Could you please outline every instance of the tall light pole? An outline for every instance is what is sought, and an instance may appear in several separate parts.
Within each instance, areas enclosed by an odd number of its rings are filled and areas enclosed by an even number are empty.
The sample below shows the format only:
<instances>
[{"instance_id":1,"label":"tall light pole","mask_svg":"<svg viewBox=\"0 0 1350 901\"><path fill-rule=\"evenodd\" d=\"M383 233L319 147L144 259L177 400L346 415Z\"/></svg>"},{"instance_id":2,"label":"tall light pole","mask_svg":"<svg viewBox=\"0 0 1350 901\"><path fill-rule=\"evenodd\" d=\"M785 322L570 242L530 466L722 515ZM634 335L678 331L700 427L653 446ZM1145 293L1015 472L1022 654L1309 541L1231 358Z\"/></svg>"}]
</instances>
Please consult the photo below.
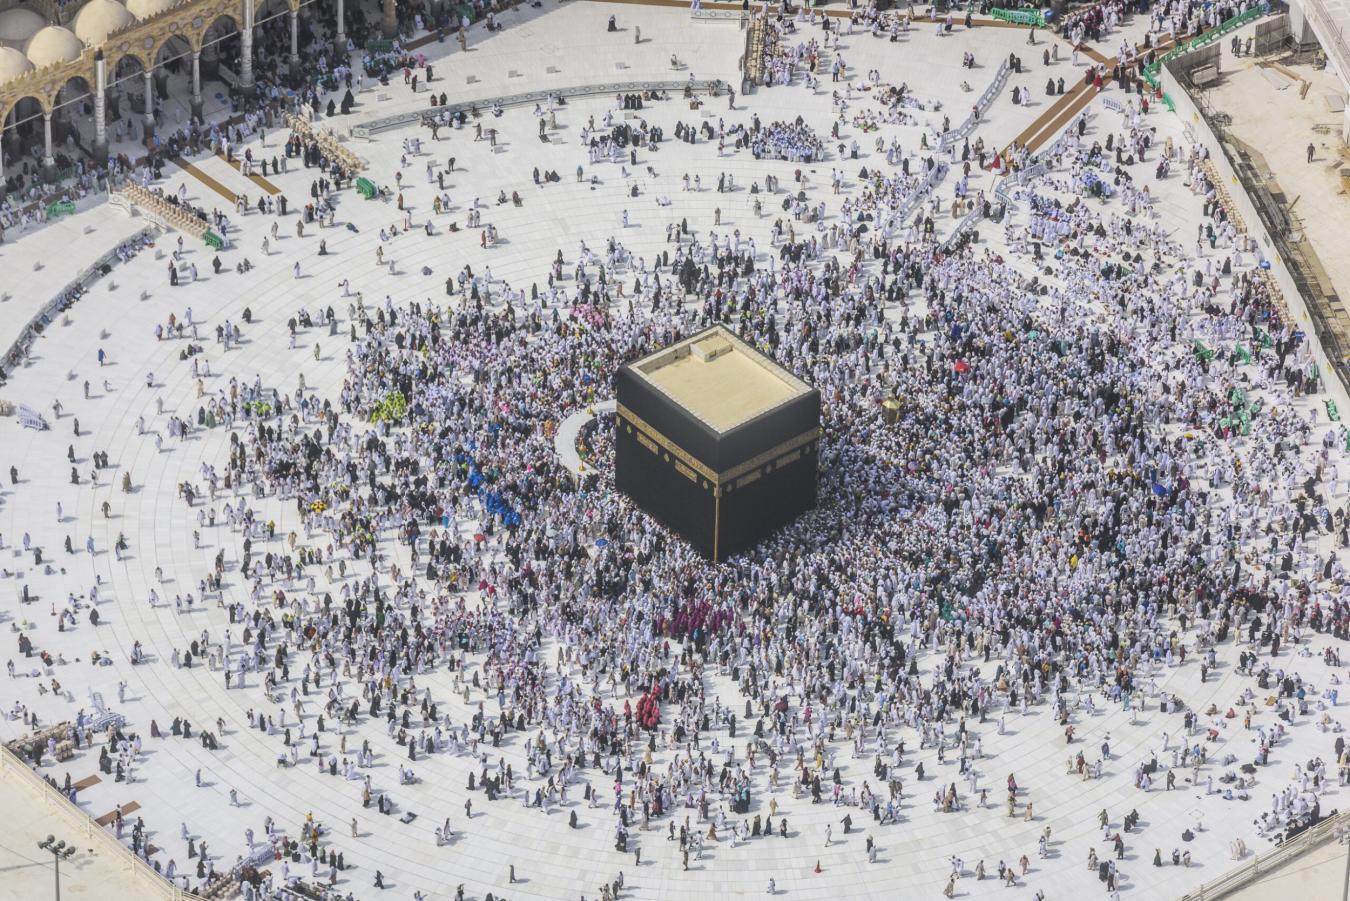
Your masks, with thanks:
<instances>
[{"instance_id":1,"label":"tall light pole","mask_svg":"<svg viewBox=\"0 0 1350 901\"><path fill-rule=\"evenodd\" d=\"M63 840L56 840L53 835L48 835L46 839L37 843L40 849L53 853L55 868L55 901L60 901L60 874L59 865L61 860L71 858L76 850L73 845L69 845Z\"/></svg>"},{"instance_id":2,"label":"tall light pole","mask_svg":"<svg viewBox=\"0 0 1350 901\"><path fill-rule=\"evenodd\" d=\"M1339 844L1343 845L1350 846L1350 826L1340 826L1333 834ZM1350 855L1348 855L1343 890L1342 901L1350 901Z\"/></svg>"}]
</instances>

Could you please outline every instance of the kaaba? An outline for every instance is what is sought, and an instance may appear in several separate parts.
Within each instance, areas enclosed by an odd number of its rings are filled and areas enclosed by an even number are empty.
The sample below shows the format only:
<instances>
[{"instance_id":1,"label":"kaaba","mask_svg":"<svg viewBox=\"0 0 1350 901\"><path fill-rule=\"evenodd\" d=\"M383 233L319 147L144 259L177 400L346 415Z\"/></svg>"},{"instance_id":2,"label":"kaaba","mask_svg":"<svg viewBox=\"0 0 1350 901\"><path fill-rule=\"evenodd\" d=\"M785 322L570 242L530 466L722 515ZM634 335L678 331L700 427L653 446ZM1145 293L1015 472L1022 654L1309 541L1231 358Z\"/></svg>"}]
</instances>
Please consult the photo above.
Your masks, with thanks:
<instances>
[{"instance_id":1,"label":"kaaba","mask_svg":"<svg viewBox=\"0 0 1350 901\"><path fill-rule=\"evenodd\" d=\"M817 504L817 454L820 437L820 393L722 326L715 326L623 366L616 374L615 483L646 512L688 541L706 557L717 562L746 549Z\"/></svg>"}]
</instances>

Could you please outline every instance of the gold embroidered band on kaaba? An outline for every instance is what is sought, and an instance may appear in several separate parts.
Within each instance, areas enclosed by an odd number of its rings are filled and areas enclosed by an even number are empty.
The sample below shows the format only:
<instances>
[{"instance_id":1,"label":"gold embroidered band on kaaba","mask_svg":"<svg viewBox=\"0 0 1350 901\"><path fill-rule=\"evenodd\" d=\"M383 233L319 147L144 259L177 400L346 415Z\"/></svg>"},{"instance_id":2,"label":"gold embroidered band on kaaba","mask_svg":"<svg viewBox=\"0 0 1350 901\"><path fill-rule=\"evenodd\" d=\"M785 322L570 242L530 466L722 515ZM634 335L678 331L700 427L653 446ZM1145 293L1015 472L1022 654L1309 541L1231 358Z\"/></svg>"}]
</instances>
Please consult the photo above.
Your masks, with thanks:
<instances>
[{"instance_id":1,"label":"gold embroidered band on kaaba","mask_svg":"<svg viewBox=\"0 0 1350 901\"><path fill-rule=\"evenodd\" d=\"M818 440L823 432L819 427L813 428L721 473L716 473L624 405L619 404L615 407L617 415L628 422L636 431L637 440L654 453L661 448L675 457L677 470L693 481L696 475L708 481L715 488L730 487L731 483L744 476L743 484L748 484L758 477L758 470L767 464L786 465L799 459L803 448Z\"/></svg>"}]
</instances>

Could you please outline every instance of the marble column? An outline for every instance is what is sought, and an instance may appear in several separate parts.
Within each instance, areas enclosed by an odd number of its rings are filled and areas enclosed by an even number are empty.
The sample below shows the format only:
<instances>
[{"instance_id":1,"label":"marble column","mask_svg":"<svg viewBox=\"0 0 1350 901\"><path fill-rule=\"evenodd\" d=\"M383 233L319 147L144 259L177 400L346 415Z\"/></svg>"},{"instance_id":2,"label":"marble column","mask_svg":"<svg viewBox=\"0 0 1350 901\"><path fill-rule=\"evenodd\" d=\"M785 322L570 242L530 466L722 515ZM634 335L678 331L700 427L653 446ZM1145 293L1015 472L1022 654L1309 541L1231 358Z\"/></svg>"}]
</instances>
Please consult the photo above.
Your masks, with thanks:
<instances>
[{"instance_id":1,"label":"marble column","mask_svg":"<svg viewBox=\"0 0 1350 901\"><path fill-rule=\"evenodd\" d=\"M45 176L50 177L55 174L55 162L53 148L52 119L53 113L49 110L43 110L44 150L41 162Z\"/></svg>"},{"instance_id":2,"label":"marble column","mask_svg":"<svg viewBox=\"0 0 1350 901\"><path fill-rule=\"evenodd\" d=\"M103 53L100 49L95 55L96 77L94 96L94 129L93 156L97 162L105 162L108 157L108 147L106 127L106 94L107 90L106 63Z\"/></svg>"},{"instance_id":3,"label":"marble column","mask_svg":"<svg viewBox=\"0 0 1350 901\"><path fill-rule=\"evenodd\" d=\"M394 37L397 33L397 15L396 0L383 0L383 17L382 26L383 34L388 38Z\"/></svg>"},{"instance_id":4,"label":"marble column","mask_svg":"<svg viewBox=\"0 0 1350 901\"><path fill-rule=\"evenodd\" d=\"M292 68L292 76L299 74L296 70L299 64L298 41L298 8L292 8L289 13L290 25L290 61Z\"/></svg>"},{"instance_id":5,"label":"marble column","mask_svg":"<svg viewBox=\"0 0 1350 901\"><path fill-rule=\"evenodd\" d=\"M143 70L144 92L144 124L146 137L153 135L155 130L154 97L154 86L153 82L154 72L152 68L147 68Z\"/></svg>"},{"instance_id":6,"label":"marble column","mask_svg":"<svg viewBox=\"0 0 1350 901\"><path fill-rule=\"evenodd\" d=\"M337 0L336 5L337 14L336 19L336 34L334 44L334 48L339 60L345 60L346 56L346 46L347 38L345 32L345 7L344 0Z\"/></svg>"},{"instance_id":7,"label":"marble column","mask_svg":"<svg viewBox=\"0 0 1350 901\"><path fill-rule=\"evenodd\" d=\"M254 83L253 68L253 33L255 13L254 0L245 0L244 11L244 23L241 33L242 46L241 51L241 63L239 77L239 84L244 87L252 87Z\"/></svg>"},{"instance_id":8,"label":"marble column","mask_svg":"<svg viewBox=\"0 0 1350 901\"><path fill-rule=\"evenodd\" d=\"M193 49L192 54L192 81L191 114L193 118L199 120L203 120L203 101L201 89L201 49Z\"/></svg>"}]
</instances>

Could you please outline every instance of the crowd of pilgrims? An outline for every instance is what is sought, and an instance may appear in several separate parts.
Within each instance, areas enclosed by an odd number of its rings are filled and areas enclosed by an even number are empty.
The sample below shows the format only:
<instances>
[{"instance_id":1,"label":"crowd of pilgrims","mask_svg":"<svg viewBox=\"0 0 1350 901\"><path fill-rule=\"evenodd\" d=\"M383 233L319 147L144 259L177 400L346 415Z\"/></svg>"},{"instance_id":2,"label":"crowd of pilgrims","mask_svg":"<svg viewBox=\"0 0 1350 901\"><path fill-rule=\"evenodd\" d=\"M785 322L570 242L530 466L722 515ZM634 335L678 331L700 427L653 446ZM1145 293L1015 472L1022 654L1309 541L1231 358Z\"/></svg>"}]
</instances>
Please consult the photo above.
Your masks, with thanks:
<instances>
[{"instance_id":1,"label":"crowd of pilgrims","mask_svg":"<svg viewBox=\"0 0 1350 901\"><path fill-rule=\"evenodd\" d=\"M750 138L750 146L755 159L771 159L810 163L820 158L823 149L822 142L812 129L803 122L800 115L792 122L777 121L761 127L756 116Z\"/></svg>"},{"instance_id":2,"label":"crowd of pilgrims","mask_svg":"<svg viewBox=\"0 0 1350 901\"><path fill-rule=\"evenodd\" d=\"M339 398L321 402L302 386L231 435L225 520L242 534L250 603L233 602L221 657L238 684L259 679L279 714L258 716L258 728L308 750L320 772L349 781L381 812L417 805L411 762L446 752L474 759L468 788L546 810L578 790L590 807L612 810L615 847L628 848L637 829L697 812L698 828L679 827L681 846L798 832L769 807L749 816L750 797L781 794L850 806L884 824L910 818L928 794L936 812L982 804L999 776L984 747L995 721L1041 704L1067 728L1098 705L1140 703L1166 668L1239 637L1269 649L1314 630L1346 635L1342 568L1320 535L1350 543L1337 463L1347 439L1290 402L1320 386L1307 343L1281 310L1192 153L1193 185L1216 229L1201 261L1153 224L1076 196L1076 182L1047 179L1020 192L1031 213L1009 236L1017 267L976 243L945 256L918 233L901 243L872 230L832 244L776 226L768 254L736 234L701 240L682 225L651 265L611 245L603 260L584 248L569 280L560 248L548 291L508 292L487 303L470 272L455 304L350 304L348 371ZM603 398L617 365L719 321L822 390L821 506L749 553L713 567L615 493L608 467L606 425L589 439L597 463L579 488L552 448L558 415ZM319 745L325 719L354 724L379 719L410 760L396 787L372 784L370 746ZM282 551L255 547L276 534L251 501L272 493L294 505L301 524ZM1281 719L1309 713L1301 679L1276 660L1262 671L1281 684ZM1284 729L1262 730L1259 746L1224 765L1262 764ZM1234 415L1234 391L1267 397L1244 432ZM843 779L839 753L870 762L871 778ZM1223 717L1187 710L1189 731L1229 728ZM527 760L521 774L495 750L514 735ZM448 669L454 696L435 697L422 676ZM881 401L899 398L899 422L883 422ZM1090 778L1101 766L1080 751L1077 770ZM221 554L201 593L220 589ZM1276 812L1304 815L1307 802L1283 801ZM1010 779L1010 802L1029 796ZM649 730L637 710L658 713Z\"/></svg>"},{"instance_id":3,"label":"crowd of pilgrims","mask_svg":"<svg viewBox=\"0 0 1350 901\"><path fill-rule=\"evenodd\" d=\"M1186 719L1172 765L1221 746L1220 781L1240 793L1297 717L1336 732L1311 661L1271 653L1320 632L1346 639L1350 597L1334 546L1350 546L1342 459L1348 436L1293 401L1323 388L1310 347L1255 264L1255 248L1234 228L1196 149L1159 151L1187 174L1204 216L1192 247L1151 219L1147 187L1134 192L1123 160L1071 141L1057 141L1054 173L1016 191L1028 213L1007 229L1008 261L977 243L937 253L931 216L893 235L889 217L936 163L869 175L841 213L873 229L776 226L763 253L738 233L701 237L680 223L650 264L610 240L606 254L558 255L546 289L489 294L467 266L454 303L349 303L347 373L340 395L322 402L304 383L270 397L258 381L213 402L231 431L229 463L182 490L201 528L221 517L244 546L224 636L203 636L177 660L210 657L237 686L264 691L268 703L249 722L285 744L278 765L310 765L383 814L417 807L415 763L435 754L471 758L468 790L546 810L577 793L591 810L609 810L615 847L625 849L654 822L696 855L706 842L801 834L778 813L778 796L842 805L885 825L984 804L1006 781L1009 804L1027 803L1040 787L1015 780L1016 761L997 759L1004 719L1040 706L1067 730L1101 706L1164 701ZM558 416L606 397L616 365L720 322L822 390L819 507L745 555L714 567L614 492L607 421L587 433L593 466L579 485L553 451ZM1157 687L1166 669L1232 641L1250 642L1241 670L1276 701L1279 722L1256 729L1257 742L1207 745L1257 706L1199 710ZM1296 831L1315 818L1326 765L1316 759L1273 795L1261 829ZM408 757L395 784L378 785L371 741L321 740L333 723L377 723ZM276 523L259 512L267 495L295 504L297 525L278 548ZM1115 170L1120 206L1084 186L1083 172ZM222 550L198 587L203 600L232 578ZM609 121L591 152L642 138ZM1068 768L1093 779L1102 765L1084 748ZM425 675L448 670L451 691L434 694ZM306 321L338 334L333 309ZM1333 751L1341 782L1350 772L1340 738ZM881 402L899 400L898 422L883 421ZM775 145L758 123L740 136ZM1146 790L1153 769L1140 764L1134 784ZM497 748L523 753L522 773ZM1127 148L1148 144L1131 126ZM881 102L906 106L903 88Z\"/></svg>"}]
</instances>

